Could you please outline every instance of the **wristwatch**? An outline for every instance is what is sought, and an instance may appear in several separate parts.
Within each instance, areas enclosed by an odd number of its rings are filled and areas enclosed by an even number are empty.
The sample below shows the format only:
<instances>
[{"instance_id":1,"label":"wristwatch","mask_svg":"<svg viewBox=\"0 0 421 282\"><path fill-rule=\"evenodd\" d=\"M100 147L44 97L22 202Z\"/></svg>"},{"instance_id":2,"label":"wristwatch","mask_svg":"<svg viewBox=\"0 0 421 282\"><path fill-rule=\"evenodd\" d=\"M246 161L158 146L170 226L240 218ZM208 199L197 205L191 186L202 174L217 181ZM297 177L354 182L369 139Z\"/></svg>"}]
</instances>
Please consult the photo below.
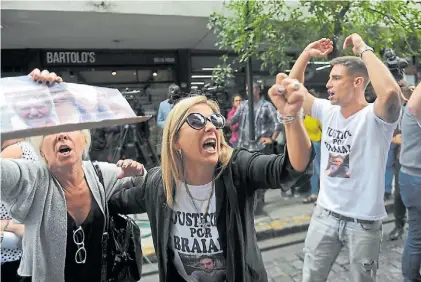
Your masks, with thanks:
<instances>
[{"instance_id":1,"label":"wristwatch","mask_svg":"<svg viewBox=\"0 0 421 282\"><path fill-rule=\"evenodd\" d=\"M374 49L371 47L367 45L362 46L359 50L358 56L360 56L361 57L364 52L369 51L374 52Z\"/></svg>"}]
</instances>

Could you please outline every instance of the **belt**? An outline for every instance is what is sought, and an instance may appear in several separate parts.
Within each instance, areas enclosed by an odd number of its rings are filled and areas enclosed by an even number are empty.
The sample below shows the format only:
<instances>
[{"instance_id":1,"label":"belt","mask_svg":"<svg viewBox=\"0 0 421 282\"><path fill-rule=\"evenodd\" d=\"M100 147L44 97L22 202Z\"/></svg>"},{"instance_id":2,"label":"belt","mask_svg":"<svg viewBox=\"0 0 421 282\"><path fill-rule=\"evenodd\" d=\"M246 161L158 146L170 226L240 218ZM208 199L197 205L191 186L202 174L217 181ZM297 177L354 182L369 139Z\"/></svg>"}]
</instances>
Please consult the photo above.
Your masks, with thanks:
<instances>
[{"instance_id":1,"label":"belt","mask_svg":"<svg viewBox=\"0 0 421 282\"><path fill-rule=\"evenodd\" d=\"M357 219L350 217L344 216L329 210L325 209L324 210L328 212L329 215L331 215L336 218L340 220L346 221L349 222L353 222L363 224L372 224L376 221L367 220Z\"/></svg>"}]
</instances>

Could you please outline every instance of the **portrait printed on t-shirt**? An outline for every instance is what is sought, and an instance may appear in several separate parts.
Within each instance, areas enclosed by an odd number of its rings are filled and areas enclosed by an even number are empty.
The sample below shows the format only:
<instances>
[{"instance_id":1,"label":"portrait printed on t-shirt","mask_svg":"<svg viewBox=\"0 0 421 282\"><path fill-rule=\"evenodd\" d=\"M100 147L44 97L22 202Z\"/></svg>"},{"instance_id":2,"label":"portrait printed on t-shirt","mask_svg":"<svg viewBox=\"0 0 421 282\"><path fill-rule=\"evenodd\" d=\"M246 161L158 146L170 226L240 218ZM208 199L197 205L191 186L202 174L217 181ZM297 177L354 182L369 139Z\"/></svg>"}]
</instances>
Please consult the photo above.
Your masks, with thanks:
<instances>
[{"instance_id":1,"label":"portrait printed on t-shirt","mask_svg":"<svg viewBox=\"0 0 421 282\"><path fill-rule=\"evenodd\" d=\"M349 163L349 154L345 155L341 155L332 153L329 153L328 163L325 172L326 175L330 177L345 178L350 178Z\"/></svg>"},{"instance_id":2,"label":"portrait printed on t-shirt","mask_svg":"<svg viewBox=\"0 0 421 282\"><path fill-rule=\"evenodd\" d=\"M188 282L224 282L226 279L225 264L225 260L222 253L211 255L200 255L202 256L184 254L179 252L179 255L182 262L185 270L189 277Z\"/></svg>"}]
</instances>

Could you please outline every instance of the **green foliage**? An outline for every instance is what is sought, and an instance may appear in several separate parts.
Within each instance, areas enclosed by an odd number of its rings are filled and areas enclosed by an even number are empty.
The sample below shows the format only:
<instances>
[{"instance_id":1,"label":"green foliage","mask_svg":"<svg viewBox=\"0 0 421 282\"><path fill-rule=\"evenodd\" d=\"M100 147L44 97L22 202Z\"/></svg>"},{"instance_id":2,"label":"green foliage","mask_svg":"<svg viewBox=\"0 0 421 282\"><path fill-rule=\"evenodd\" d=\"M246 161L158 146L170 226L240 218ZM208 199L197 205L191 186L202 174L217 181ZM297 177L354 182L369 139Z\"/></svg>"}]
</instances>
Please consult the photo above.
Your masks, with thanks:
<instances>
[{"instance_id":1,"label":"green foliage","mask_svg":"<svg viewBox=\"0 0 421 282\"><path fill-rule=\"evenodd\" d=\"M342 47L345 37L353 33L359 33L367 43L379 52L385 48L393 48L399 56L403 57L421 54L421 4L413 0L405 1L401 0L387 1L316 1L302 0L296 3L294 8L290 3L280 0L266 0L258 1L254 0L244 1L237 0L226 2L225 7L226 14L214 13L210 16L208 28L212 29L217 36L219 49L233 51L238 54L237 62L244 63L250 56L259 59L262 63L261 68L273 73L289 68L290 59L285 52L291 50L300 51L309 43L323 37L332 39L335 44L334 56L349 54L351 50L343 50ZM215 77L229 74L229 69L224 65L214 73Z\"/></svg>"}]
</instances>

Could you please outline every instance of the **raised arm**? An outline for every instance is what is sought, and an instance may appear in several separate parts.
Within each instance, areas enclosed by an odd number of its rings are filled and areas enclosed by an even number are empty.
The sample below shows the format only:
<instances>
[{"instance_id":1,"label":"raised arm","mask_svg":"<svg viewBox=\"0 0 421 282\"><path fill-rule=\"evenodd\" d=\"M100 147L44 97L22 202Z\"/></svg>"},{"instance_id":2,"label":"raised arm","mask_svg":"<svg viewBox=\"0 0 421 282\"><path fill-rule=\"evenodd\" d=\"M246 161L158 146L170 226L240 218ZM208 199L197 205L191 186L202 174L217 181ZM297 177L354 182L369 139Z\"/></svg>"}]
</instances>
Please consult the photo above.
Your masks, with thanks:
<instances>
[{"instance_id":1,"label":"raised arm","mask_svg":"<svg viewBox=\"0 0 421 282\"><path fill-rule=\"evenodd\" d=\"M12 144L14 145L7 146L0 154L0 158L18 159L22 158L23 153L21 147L17 144Z\"/></svg>"},{"instance_id":2,"label":"raised arm","mask_svg":"<svg viewBox=\"0 0 421 282\"><path fill-rule=\"evenodd\" d=\"M283 121L285 129L289 160L293 168L297 171L304 171L307 167L311 158L312 145L304 126L302 109L304 98L307 93L307 91L303 85L296 80L289 78L284 74L278 74L276 78L276 83L269 91L269 96L276 107L280 115L285 120Z\"/></svg>"},{"instance_id":3,"label":"raised arm","mask_svg":"<svg viewBox=\"0 0 421 282\"><path fill-rule=\"evenodd\" d=\"M408 110L411 114L415 117L419 124L421 124L421 84L420 82L413 92L407 104Z\"/></svg>"},{"instance_id":4,"label":"raised arm","mask_svg":"<svg viewBox=\"0 0 421 282\"><path fill-rule=\"evenodd\" d=\"M312 58L316 58L323 57L327 56L333 49L333 43L328 39L324 38L317 41L310 43L299 56L290 72L289 77L295 79L304 84L305 78L305 71L308 64ZM305 94L303 108L306 115L312 116L312 107L315 97L308 92Z\"/></svg>"},{"instance_id":5,"label":"raised arm","mask_svg":"<svg viewBox=\"0 0 421 282\"><path fill-rule=\"evenodd\" d=\"M305 183L311 178L313 172L311 163L310 161L304 171L298 171L293 168L291 164L288 152L288 143L284 154L274 155L266 155L259 153L251 153L244 149L237 151L232 160L233 169L235 177L240 180L243 185L251 189L261 189L280 188L285 191ZM314 152L309 159L313 160L314 156Z\"/></svg>"},{"instance_id":6,"label":"raised arm","mask_svg":"<svg viewBox=\"0 0 421 282\"><path fill-rule=\"evenodd\" d=\"M374 104L374 111L377 116L386 122L393 123L399 119L401 111L401 89L393 76L386 66L366 44L358 34L352 34L345 39L344 45L344 49L348 46L353 46L353 53L356 55L360 55L366 66L370 80L377 98Z\"/></svg>"},{"instance_id":7,"label":"raised arm","mask_svg":"<svg viewBox=\"0 0 421 282\"><path fill-rule=\"evenodd\" d=\"M31 161L21 160L4 159L0 158L1 170L1 200L10 208L10 212L13 218L14 218L21 222L26 218L33 201L37 187L42 187L46 189L49 183L50 175L47 168L40 163Z\"/></svg>"}]
</instances>

